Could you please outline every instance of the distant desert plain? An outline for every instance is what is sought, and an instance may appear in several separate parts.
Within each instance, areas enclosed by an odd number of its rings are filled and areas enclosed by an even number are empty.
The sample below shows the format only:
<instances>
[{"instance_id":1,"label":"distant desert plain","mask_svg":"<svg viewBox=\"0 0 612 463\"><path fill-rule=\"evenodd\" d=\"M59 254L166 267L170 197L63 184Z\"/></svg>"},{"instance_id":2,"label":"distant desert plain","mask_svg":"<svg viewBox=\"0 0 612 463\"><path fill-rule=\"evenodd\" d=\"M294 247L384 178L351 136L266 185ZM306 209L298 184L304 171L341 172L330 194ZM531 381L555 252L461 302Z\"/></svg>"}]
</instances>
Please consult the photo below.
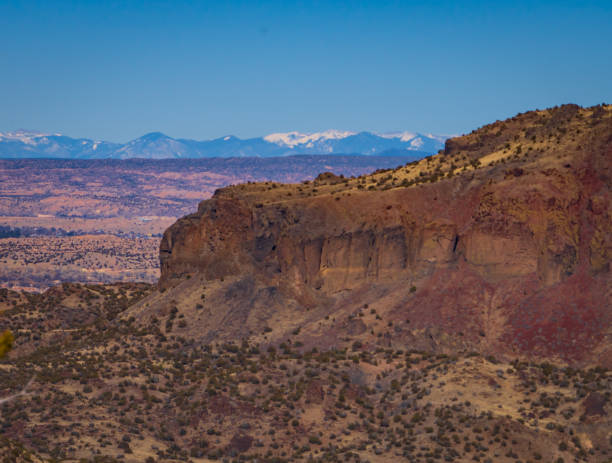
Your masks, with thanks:
<instances>
[{"instance_id":1,"label":"distant desert plain","mask_svg":"<svg viewBox=\"0 0 612 463\"><path fill-rule=\"evenodd\" d=\"M42 159L0 160L0 287L16 290L42 291L61 282L104 283L128 281L156 282L159 277L158 249L161 234L180 217L195 212L199 202L210 197L216 189L233 184L252 181L295 183L314 178L320 172L331 171L339 175L357 176L377 169L395 167L412 160L411 156L379 156L307 155L276 158L233 158L148 160L142 159L116 160L78 160Z\"/></svg>"}]
</instances>

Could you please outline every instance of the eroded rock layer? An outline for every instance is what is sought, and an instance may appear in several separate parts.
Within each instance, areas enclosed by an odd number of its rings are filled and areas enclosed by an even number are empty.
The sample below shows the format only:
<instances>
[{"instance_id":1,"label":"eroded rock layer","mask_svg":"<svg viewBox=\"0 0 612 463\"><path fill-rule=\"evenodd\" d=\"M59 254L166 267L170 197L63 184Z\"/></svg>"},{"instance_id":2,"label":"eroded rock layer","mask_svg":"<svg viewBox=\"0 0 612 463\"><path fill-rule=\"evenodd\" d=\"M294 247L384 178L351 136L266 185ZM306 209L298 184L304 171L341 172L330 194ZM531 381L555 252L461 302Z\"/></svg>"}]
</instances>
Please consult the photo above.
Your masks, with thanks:
<instances>
[{"instance_id":1,"label":"eroded rock layer","mask_svg":"<svg viewBox=\"0 0 612 463\"><path fill-rule=\"evenodd\" d=\"M570 105L526 113L448 141L444 152L418 162L352 179L323 174L313 182L291 185L264 183L237 185L217 191L213 198L201 203L196 213L182 218L165 232L160 251L161 269L160 290L129 311L143 323L168 317L167 331L209 341L250 337L263 343L295 342L306 346L337 347L359 340L367 345L450 351L471 350L507 357L542 357L575 364L599 364L612 366L611 289L612 226L610 202L612 155L612 106L585 108ZM174 323L177 312L184 323Z\"/></svg>"}]
</instances>

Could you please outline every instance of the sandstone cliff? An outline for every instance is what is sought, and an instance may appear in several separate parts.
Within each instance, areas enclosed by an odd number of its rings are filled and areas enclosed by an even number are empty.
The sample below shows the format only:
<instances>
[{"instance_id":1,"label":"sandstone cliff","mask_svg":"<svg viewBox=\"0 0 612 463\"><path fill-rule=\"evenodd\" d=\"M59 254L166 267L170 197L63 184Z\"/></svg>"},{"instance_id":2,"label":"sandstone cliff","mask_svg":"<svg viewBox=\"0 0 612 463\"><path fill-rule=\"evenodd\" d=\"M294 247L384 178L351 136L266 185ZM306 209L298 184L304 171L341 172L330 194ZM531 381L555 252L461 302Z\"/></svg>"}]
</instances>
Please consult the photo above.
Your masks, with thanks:
<instances>
[{"instance_id":1,"label":"sandstone cliff","mask_svg":"<svg viewBox=\"0 0 612 463\"><path fill-rule=\"evenodd\" d=\"M196 213L182 218L165 232L160 251L162 274L158 291L129 312L142 323L163 319L168 332L209 342L248 337L263 343L300 343L306 347L342 347L357 341L370 348L432 349L447 352L475 350L498 356L548 358L574 364L599 364L612 366L612 285L610 265L612 254L611 186L612 180L612 106L585 108L568 105L548 110L525 113L448 141L445 150L425 160L363 177L347 179L325 173L312 182L293 185L266 183L237 185L217 191L213 198L201 203Z\"/></svg>"}]
</instances>

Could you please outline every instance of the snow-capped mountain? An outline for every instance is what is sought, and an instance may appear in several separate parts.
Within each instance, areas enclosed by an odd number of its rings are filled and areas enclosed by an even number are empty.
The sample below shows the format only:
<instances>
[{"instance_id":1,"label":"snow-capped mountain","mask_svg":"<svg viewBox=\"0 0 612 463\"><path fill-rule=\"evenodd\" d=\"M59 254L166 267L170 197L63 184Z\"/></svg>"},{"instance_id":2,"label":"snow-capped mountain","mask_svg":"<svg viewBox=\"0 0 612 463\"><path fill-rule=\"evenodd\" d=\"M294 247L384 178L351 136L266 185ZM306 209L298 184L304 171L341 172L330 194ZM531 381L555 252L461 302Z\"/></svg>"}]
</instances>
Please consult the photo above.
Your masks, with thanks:
<instances>
[{"instance_id":1,"label":"snow-capped mountain","mask_svg":"<svg viewBox=\"0 0 612 463\"><path fill-rule=\"evenodd\" d=\"M336 140L346 138L355 135L356 132L332 130L327 130L327 131L308 134L301 133L295 131L283 133L274 133L263 137L264 140L281 146L294 147L300 145L305 145L309 147L314 146L314 143L329 140Z\"/></svg>"},{"instance_id":2,"label":"snow-capped mountain","mask_svg":"<svg viewBox=\"0 0 612 463\"><path fill-rule=\"evenodd\" d=\"M123 159L132 158L148 158L152 159L173 158L232 157L258 156L263 157L305 154L350 154L373 155L399 155L419 157L434 153L442 148L447 137L406 132L388 133L357 132L333 130L313 133L290 132L269 134L263 137L241 139L231 135L210 140L199 141L186 139L176 139L159 132L153 132L123 144L92 140L81 138L77 139L59 134L53 134L24 130L0 133L0 158L31 158L35 157L80 159L113 158Z\"/></svg>"},{"instance_id":3,"label":"snow-capped mountain","mask_svg":"<svg viewBox=\"0 0 612 463\"><path fill-rule=\"evenodd\" d=\"M120 144L84 139L76 139L58 134L51 134L22 130L11 132L0 133L0 158L24 158L33 157L78 159L111 157L112 153L121 146Z\"/></svg>"}]
</instances>

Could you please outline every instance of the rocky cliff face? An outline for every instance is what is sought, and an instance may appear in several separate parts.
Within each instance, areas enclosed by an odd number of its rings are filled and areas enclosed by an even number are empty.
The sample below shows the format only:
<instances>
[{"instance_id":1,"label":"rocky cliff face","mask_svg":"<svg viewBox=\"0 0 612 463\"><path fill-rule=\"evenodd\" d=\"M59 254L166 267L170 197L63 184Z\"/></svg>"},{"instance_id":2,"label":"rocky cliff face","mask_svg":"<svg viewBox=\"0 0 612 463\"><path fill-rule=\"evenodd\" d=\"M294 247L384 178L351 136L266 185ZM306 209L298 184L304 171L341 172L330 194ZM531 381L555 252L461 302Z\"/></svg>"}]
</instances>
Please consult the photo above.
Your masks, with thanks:
<instances>
[{"instance_id":1,"label":"rocky cliff face","mask_svg":"<svg viewBox=\"0 0 612 463\"><path fill-rule=\"evenodd\" d=\"M612 224L610 208L612 153L612 106L602 106L584 109L570 105L549 110L526 113L448 141L444 152L416 163L352 180L325 174L313 182L298 185L252 184L234 186L218 191L213 198L200 204L197 213L182 218L165 232L160 251L162 270L159 292L131 310L144 323L168 316L173 306L186 322L170 331L208 341L249 338L266 343L292 342L310 346L339 347L357 341L373 347L432 349L441 351L474 350L505 357L540 357L577 364L595 363L612 366L612 290L610 268L612 253Z\"/></svg>"}]
</instances>

